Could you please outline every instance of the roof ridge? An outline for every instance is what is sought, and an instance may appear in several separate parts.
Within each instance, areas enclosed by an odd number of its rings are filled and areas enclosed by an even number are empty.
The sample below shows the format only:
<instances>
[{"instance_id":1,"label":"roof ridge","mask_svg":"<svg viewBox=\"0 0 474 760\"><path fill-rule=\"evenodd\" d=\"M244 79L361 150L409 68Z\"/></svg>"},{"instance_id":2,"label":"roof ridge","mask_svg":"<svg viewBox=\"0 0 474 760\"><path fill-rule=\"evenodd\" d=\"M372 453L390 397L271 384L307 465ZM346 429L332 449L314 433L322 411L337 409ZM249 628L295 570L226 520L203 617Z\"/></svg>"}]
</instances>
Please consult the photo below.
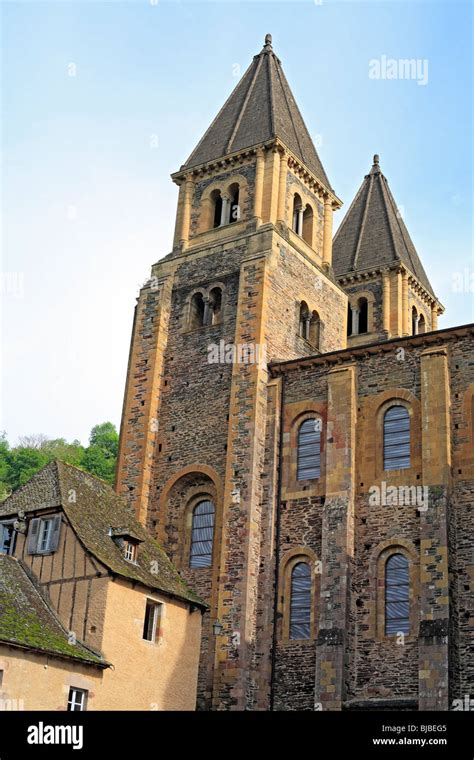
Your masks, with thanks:
<instances>
[{"instance_id":1,"label":"roof ridge","mask_svg":"<svg viewBox=\"0 0 474 760\"><path fill-rule=\"evenodd\" d=\"M362 240L362 236L365 229L365 224L367 217L368 209L371 197L373 186L373 179L375 175L371 174L368 177L368 187L366 196L364 206L361 222L359 229L358 236L353 258L351 264L352 270L356 270L355 269L360 251Z\"/></svg>"},{"instance_id":2,"label":"roof ridge","mask_svg":"<svg viewBox=\"0 0 474 760\"><path fill-rule=\"evenodd\" d=\"M252 77L239 114L238 113L237 118L226 147L226 152L228 153L232 152L231 147L237 133L252 92L259 72L262 65L262 54L259 54L259 59Z\"/></svg>"},{"instance_id":3,"label":"roof ridge","mask_svg":"<svg viewBox=\"0 0 474 760\"><path fill-rule=\"evenodd\" d=\"M304 163L306 163L304 153L302 149L297 130L294 121L292 111L289 104L286 89L284 85L288 83L284 80L281 75L283 73L281 67L277 64L275 64L276 72L277 70L278 77L284 97L286 106L293 130L294 134L299 150L301 156L302 156ZM296 100L293 101L296 109ZM301 114L299 114L301 119Z\"/></svg>"},{"instance_id":4,"label":"roof ridge","mask_svg":"<svg viewBox=\"0 0 474 760\"><path fill-rule=\"evenodd\" d=\"M270 56L267 56L267 62L269 85L269 89L270 121L270 128L272 136L276 135L275 117L274 100L274 91L273 72L273 68L270 61ZM273 57L275 55L272 53Z\"/></svg>"},{"instance_id":5,"label":"roof ridge","mask_svg":"<svg viewBox=\"0 0 474 760\"><path fill-rule=\"evenodd\" d=\"M418 278L412 255L410 248L407 243L403 229L401 223L401 218L398 212L398 207L388 185L388 180L384 177L386 185L386 190L389 202L395 215L405 249L407 255L410 263L413 274ZM421 260L420 263L421 266Z\"/></svg>"},{"instance_id":6,"label":"roof ridge","mask_svg":"<svg viewBox=\"0 0 474 760\"><path fill-rule=\"evenodd\" d=\"M394 213L396 218L396 211L392 207L388 191L388 181L384 174L380 171L380 175L383 181L381 187L383 199L384 199L385 209L387 217L387 221L395 259L400 261L401 259L397 252L397 248L395 240L394 232L390 215L388 212L388 207Z\"/></svg>"}]
</instances>

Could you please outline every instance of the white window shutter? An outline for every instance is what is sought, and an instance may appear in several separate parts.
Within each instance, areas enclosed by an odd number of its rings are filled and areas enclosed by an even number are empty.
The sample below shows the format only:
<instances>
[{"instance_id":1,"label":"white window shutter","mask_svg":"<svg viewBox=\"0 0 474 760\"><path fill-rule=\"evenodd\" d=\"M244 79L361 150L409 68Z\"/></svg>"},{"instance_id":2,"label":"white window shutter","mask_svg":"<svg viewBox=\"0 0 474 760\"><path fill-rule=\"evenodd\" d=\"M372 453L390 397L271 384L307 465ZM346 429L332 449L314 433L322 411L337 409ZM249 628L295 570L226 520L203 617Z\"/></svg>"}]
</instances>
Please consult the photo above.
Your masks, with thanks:
<instances>
[{"instance_id":1,"label":"white window shutter","mask_svg":"<svg viewBox=\"0 0 474 760\"><path fill-rule=\"evenodd\" d=\"M36 553L39 532L40 518L35 518L30 521L28 536L27 554L32 554Z\"/></svg>"},{"instance_id":2,"label":"white window shutter","mask_svg":"<svg viewBox=\"0 0 474 760\"><path fill-rule=\"evenodd\" d=\"M53 520L51 536L49 542L48 551L52 552L57 550L59 543L60 534L61 526L61 514L59 514L54 516Z\"/></svg>"}]
</instances>

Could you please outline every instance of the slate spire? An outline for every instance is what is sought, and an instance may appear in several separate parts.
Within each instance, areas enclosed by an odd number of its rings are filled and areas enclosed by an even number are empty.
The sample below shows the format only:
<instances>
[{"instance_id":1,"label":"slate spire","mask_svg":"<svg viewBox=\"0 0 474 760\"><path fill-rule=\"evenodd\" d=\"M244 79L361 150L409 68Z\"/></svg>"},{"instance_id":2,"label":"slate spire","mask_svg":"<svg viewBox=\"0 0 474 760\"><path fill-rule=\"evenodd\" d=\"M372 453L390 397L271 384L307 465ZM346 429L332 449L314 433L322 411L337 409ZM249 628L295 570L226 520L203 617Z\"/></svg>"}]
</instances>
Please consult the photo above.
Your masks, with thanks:
<instances>
[{"instance_id":1,"label":"slate spire","mask_svg":"<svg viewBox=\"0 0 474 760\"><path fill-rule=\"evenodd\" d=\"M425 289L433 296L434 292L403 220L402 215L389 188L388 182L381 170L379 156L374 155L372 168L365 178L338 230L333 241L333 266L336 276L340 277L353 272L360 272L401 262L407 267Z\"/></svg>"},{"instance_id":2,"label":"slate spire","mask_svg":"<svg viewBox=\"0 0 474 760\"><path fill-rule=\"evenodd\" d=\"M265 142L277 137L297 156L326 188L331 189L328 179L285 76L279 59L273 51L271 34L266 34L264 47L256 56L196 147L182 169L188 169Z\"/></svg>"}]
</instances>

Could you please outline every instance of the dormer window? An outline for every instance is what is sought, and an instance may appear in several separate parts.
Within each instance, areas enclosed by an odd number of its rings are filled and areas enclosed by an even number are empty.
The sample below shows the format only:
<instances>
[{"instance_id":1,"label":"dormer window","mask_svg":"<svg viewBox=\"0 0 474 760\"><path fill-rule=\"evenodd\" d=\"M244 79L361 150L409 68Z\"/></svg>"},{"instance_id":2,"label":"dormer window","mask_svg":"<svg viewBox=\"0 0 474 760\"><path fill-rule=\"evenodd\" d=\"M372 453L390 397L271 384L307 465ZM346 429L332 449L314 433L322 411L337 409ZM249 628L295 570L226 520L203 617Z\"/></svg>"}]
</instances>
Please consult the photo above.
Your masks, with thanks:
<instances>
[{"instance_id":1,"label":"dormer window","mask_svg":"<svg viewBox=\"0 0 474 760\"><path fill-rule=\"evenodd\" d=\"M13 554L14 546L15 533L12 520L8 522L0 523L0 554Z\"/></svg>"},{"instance_id":2,"label":"dormer window","mask_svg":"<svg viewBox=\"0 0 474 760\"><path fill-rule=\"evenodd\" d=\"M134 563L136 563L137 555L137 544L128 540L124 540L124 556L127 561Z\"/></svg>"},{"instance_id":3,"label":"dormer window","mask_svg":"<svg viewBox=\"0 0 474 760\"><path fill-rule=\"evenodd\" d=\"M49 516L42 518L35 518L31 520L28 533L28 554L50 554L57 550L59 543L61 524L61 514Z\"/></svg>"}]
</instances>

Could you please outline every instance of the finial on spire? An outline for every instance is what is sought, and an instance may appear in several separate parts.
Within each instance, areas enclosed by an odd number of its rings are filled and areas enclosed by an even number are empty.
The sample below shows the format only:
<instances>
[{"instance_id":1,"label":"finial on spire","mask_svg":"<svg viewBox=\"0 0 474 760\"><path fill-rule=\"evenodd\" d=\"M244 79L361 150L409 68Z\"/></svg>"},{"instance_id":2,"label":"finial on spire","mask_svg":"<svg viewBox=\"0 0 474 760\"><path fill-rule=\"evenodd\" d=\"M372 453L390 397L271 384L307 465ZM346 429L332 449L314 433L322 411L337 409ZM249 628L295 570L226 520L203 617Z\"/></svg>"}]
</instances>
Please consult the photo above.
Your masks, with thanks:
<instances>
[{"instance_id":1,"label":"finial on spire","mask_svg":"<svg viewBox=\"0 0 474 760\"><path fill-rule=\"evenodd\" d=\"M377 154L376 153L373 157L373 164L375 165L379 165L379 155Z\"/></svg>"},{"instance_id":2,"label":"finial on spire","mask_svg":"<svg viewBox=\"0 0 474 760\"><path fill-rule=\"evenodd\" d=\"M265 42L264 49L268 50L272 50L272 35L268 33L265 37Z\"/></svg>"}]
</instances>

